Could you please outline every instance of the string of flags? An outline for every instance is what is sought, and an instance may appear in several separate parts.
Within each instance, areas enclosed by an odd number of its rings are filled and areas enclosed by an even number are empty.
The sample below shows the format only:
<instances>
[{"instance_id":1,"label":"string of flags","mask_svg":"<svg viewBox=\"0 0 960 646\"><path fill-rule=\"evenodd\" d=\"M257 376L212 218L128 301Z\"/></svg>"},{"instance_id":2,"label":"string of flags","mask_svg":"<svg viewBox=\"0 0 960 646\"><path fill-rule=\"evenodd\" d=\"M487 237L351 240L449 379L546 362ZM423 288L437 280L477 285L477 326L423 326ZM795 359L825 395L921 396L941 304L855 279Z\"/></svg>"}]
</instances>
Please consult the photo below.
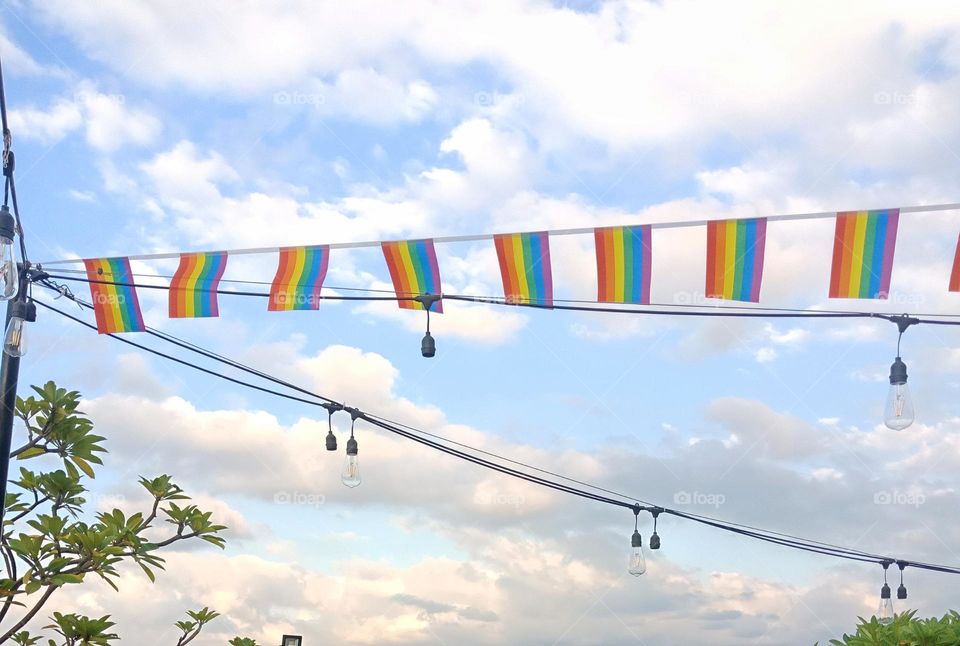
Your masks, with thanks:
<instances>
[{"instance_id":1,"label":"string of flags","mask_svg":"<svg viewBox=\"0 0 960 646\"><path fill-rule=\"evenodd\" d=\"M899 220L900 209L837 212L828 297L850 299L886 299L889 293ZM784 217L714 220L705 222L707 233L705 295L709 298L756 303L760 301L768 220ZM650 305L653 224L592 228L596 249L598 303ZM554 300L549 231L488 235L494 243L502 279L505 302L551 307ZM143 332L144 325L128 257L84 259L99 333ZM281 247L277 270L270 287L268 311L317 310L329 262L331 246ZM227 266L228 252L180 253L180 262L169 287L169 316L173 318L218 317L218 287ZM412 297L443 294L434 239L379 242L400 308L424 310L426 305ZM960 293L960 236L947 289ZM430 312L442 313L442 300L428 301Z\"/></svg>"}]
</instances>

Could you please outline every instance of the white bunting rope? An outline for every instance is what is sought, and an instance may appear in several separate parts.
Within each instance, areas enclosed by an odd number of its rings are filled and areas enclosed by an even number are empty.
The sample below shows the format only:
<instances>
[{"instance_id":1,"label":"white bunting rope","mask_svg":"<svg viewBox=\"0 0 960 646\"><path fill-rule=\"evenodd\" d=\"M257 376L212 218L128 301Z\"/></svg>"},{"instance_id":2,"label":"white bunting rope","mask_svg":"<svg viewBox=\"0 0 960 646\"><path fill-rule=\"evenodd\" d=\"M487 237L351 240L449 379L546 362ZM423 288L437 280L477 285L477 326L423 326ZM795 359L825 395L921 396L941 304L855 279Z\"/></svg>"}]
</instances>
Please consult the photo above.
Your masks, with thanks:
<instances>
[{"instance_id":1,"label":"white bunting rope","mask_svg":"<svg viewBox=\"0 0 960 646\"><path fill-rule=\"evenodd\" d=\"M830 211L762 216L752 216L748 218L719 218L672 222L632 223L612 226L630 226L647 225L654 229L675 229L706 226L709 222L718 221L749 219L756 217L765 217L768 222L777 221L796 221L834 218L839 213L877 210L875 209L857 209L849 211ZM899 207L900 214L960 210L960 203L944 203L939 204ZM493 240L496 234L477 234L469 235L435 237L431 239L436 244ZM225 253L231 256L278 253L282 247L266 247L208 251L203 253ZM324 243L329 249L346 249L380 247L383 242L395 241L371 241ZM135 261L166 260L180 258L182 252L178 251L125 256L128 260ZM597 229L612 225L598 225L594 227L587 227L547 230L549 236L559 236L592 234ZM61 265L78 264L84 261L80 258L71 258L48 261L37 264L42 267Z\"/></svg>"}]
</instances>

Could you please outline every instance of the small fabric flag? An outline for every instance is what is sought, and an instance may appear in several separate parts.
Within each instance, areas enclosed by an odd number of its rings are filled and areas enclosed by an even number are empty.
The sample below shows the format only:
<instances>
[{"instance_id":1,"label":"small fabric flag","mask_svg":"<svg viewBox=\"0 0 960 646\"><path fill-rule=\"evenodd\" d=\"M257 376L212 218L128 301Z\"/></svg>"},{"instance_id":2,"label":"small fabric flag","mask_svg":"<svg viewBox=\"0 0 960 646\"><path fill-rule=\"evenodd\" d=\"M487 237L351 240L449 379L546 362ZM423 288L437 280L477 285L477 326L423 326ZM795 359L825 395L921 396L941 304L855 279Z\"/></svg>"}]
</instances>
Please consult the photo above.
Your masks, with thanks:
<instances>
[{"instance_id":1,"label":"small fabric flag","mask_svg":"<svg viewBox=\"0 0 960 646\"><path fill-rule=\"evenodd\" d=\"M845 212L837 213L829 298L887 299L889 293L899 216L899 209Z\"/></svg>"},{"instance_id":2,"label":"small fabric flag","mask_svg":"<svg viewBox=\"0 0 960 646\"><path fill-rule=\"evenodd\" d=\"M227 263L227 252L219 253L181 253L180 264L171 282L169 293L169 317L174 318L215 317L219 316L217 290Z\"/></svg>"},{"instance_id":3,"label":"small fabric flag","mask_svg":"<svg viewBox=\"0 0 960 646\"><path fill-rule=\"evenodd\" d=\"M268 311L286 311L315 310L319 309L321 290L328 267L329 251L328 246L281 247L277 271L272 283L268 303Z\"/></svg>"},{"instance_id":4,"label":"small fabric flag","mask_svg":"<svg viewBox=\"0 0 960 646\"><path fill-rule=\"evenodd\" d=\"M439 267L432 239L420 240L381 242L382 249L397 296L406 298L428 294L440 296L442 292ZM411 300L401 300L397 302L402 309L425 310L423 303ZM442 301L437 301L431 306L431 312L443 313Z\"/></svg>"},{"instance_id":5,"label":"small fabric flag","mask_svg":"<svg viewBox=\"0 0 960 646\"><path fill-rule=\"evenodd\" d=\"M648 224L642 226L595 228L595 243L598 274L598 302L617 303L650 304L651 264L651 228Z\"/></svg>"},{"instance_id":6,"label":"small fabric flag","mask_svg":"<svg viewBox=\"0 0 960 646\"><path fill-rule=\"evenodd\" d=\"M101 335L128 332L143 332L145 328L136 291L133 285L134 281L128 258L84 259L98 331Z\"/></svg>"},{"instance_id":7,"label":"small fabric flag","mask_svg":"<svg viewBox=\"0 0 960 646\"><path fill-rule=\"evenodd\" d=\"M766 218L715 220L707 222L707 252L705 297L716 298L749 302L759 302L763 271L767 222Z\"/></svg>"},{"instance_id":8,"label":"small fabric flag","mask_svg":"<svg viewBox=\"0 0 960 646\"><path fill-rule=\"evenodd\" d=\"M506 301L513 303L527 303L549 307L553 307L553 291L549 244L549 237L547 232L503 234L494 236Z\"/></svg>"},{"instance_id":9,"label":"small fabric flag","mask_svg":"<svg viewBox=\"0 0 960 646\"><path fill-rule=\"evenodd\" d=\"M960 292L960 236L958 236L958 240L949 287L949 290L953 292Z\"/></svg>"}]
</instances>

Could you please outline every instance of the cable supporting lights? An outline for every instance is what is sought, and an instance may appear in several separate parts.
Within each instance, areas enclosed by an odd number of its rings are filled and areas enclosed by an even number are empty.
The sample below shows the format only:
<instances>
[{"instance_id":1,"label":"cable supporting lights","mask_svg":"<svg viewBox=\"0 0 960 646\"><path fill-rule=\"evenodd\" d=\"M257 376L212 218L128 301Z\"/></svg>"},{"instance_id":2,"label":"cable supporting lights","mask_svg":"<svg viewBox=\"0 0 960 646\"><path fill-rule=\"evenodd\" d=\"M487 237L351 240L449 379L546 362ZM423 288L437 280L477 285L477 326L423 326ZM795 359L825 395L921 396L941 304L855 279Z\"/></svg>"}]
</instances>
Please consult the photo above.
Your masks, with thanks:
<instances>
[{"instance_id":1,"label":"cable supporting lights","mask_svg":"<svg viewBox=\"0 0 960 646\"><path fill-rule=\"evenodd\" d=\"M889 317L897 326L899 331L897 343L897 352L895 360L891 366L889 380L890 386L885 407L884 422L887 427L896 431L904 430L914 423L915 415L913 401L907 383L907 368L900 355L900 345L904 332L912 325L919 323L919 319L905 315Z\"/></svg>"}]
</instances>

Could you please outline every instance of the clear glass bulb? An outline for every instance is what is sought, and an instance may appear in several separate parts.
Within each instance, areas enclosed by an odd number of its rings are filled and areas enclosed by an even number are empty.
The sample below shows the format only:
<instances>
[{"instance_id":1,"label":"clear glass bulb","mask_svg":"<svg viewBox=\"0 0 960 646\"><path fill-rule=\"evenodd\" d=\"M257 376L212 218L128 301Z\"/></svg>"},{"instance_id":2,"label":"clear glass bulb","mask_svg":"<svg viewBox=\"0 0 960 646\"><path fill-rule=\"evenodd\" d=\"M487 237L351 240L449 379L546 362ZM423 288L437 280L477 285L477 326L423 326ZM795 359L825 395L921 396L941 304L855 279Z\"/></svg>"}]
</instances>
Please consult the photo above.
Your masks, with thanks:
<instances>
[{"instance_id":1,"label":"clear glass bulb","mask_svg":"<svg viewBox=\"0 0 960 646\"><path fill-rule=\"evenodd\" d=\"M4 352L13 357L21 357L25 354L27 349L25 335L26 327L24 319L19 317L11 317L11 318L6 328L4 340Z\"/></svg>"},{"instance_id":2,"label":"clear glass bulb","mask_svg":"<svg viewBox=\"0 0 960 646\"><path fill-rule=\"evenodd\" d=\"M346 486L352 488L359 486L361 483L361 479L358 459L358 455L352 455L348 454L346 458L341 476L342 483Z\"/></svg>"},{"instance_id":3,"label":"clear glass bulb","mask_svg":"<svg viewBox=\"0 0 960 646\"><path fill-rule=\"evenodd\" d=\"M892 623L894 616L894 610L893 603L891 598L881 598L877 614L878 621L882 624L886 625Z\"/></svg>"},{"instance_id":4,"label":"clear glass bulb","mask_svg":"<svg viewBox=\"0 0 960 646\"><path fill-rule=\"evenodd\" d=\"M7 301L12 299L16 296L19 286L18 270L16 260L14 256L14 248L13 241L5 237L0 237L0 300Z\"/></svg>"},{"instance_id":5,"label":"clear glass bulb","mask_svg":"<svg viewBox=\"0 0 960 646\"><path fill-rule=\"evenodd\" d=\"M914 409L911 395L907 383L891 384L887 399L885 410L885 425L891 429L899 431L909 427L914 421Z\"/></svg>"},{"instance_id":6,"label":"clear glass bulb","mask_svg":"<svg viewBox=\"0 0 960 646\"><path fill-rule=\"evenodd\" d=\"M631 547L628 566L628 572L634 576L639 576L644 574L646 570L646 564L642 546L642 539L636 530L631 538Z\"/></svg>"}]
</instances>

